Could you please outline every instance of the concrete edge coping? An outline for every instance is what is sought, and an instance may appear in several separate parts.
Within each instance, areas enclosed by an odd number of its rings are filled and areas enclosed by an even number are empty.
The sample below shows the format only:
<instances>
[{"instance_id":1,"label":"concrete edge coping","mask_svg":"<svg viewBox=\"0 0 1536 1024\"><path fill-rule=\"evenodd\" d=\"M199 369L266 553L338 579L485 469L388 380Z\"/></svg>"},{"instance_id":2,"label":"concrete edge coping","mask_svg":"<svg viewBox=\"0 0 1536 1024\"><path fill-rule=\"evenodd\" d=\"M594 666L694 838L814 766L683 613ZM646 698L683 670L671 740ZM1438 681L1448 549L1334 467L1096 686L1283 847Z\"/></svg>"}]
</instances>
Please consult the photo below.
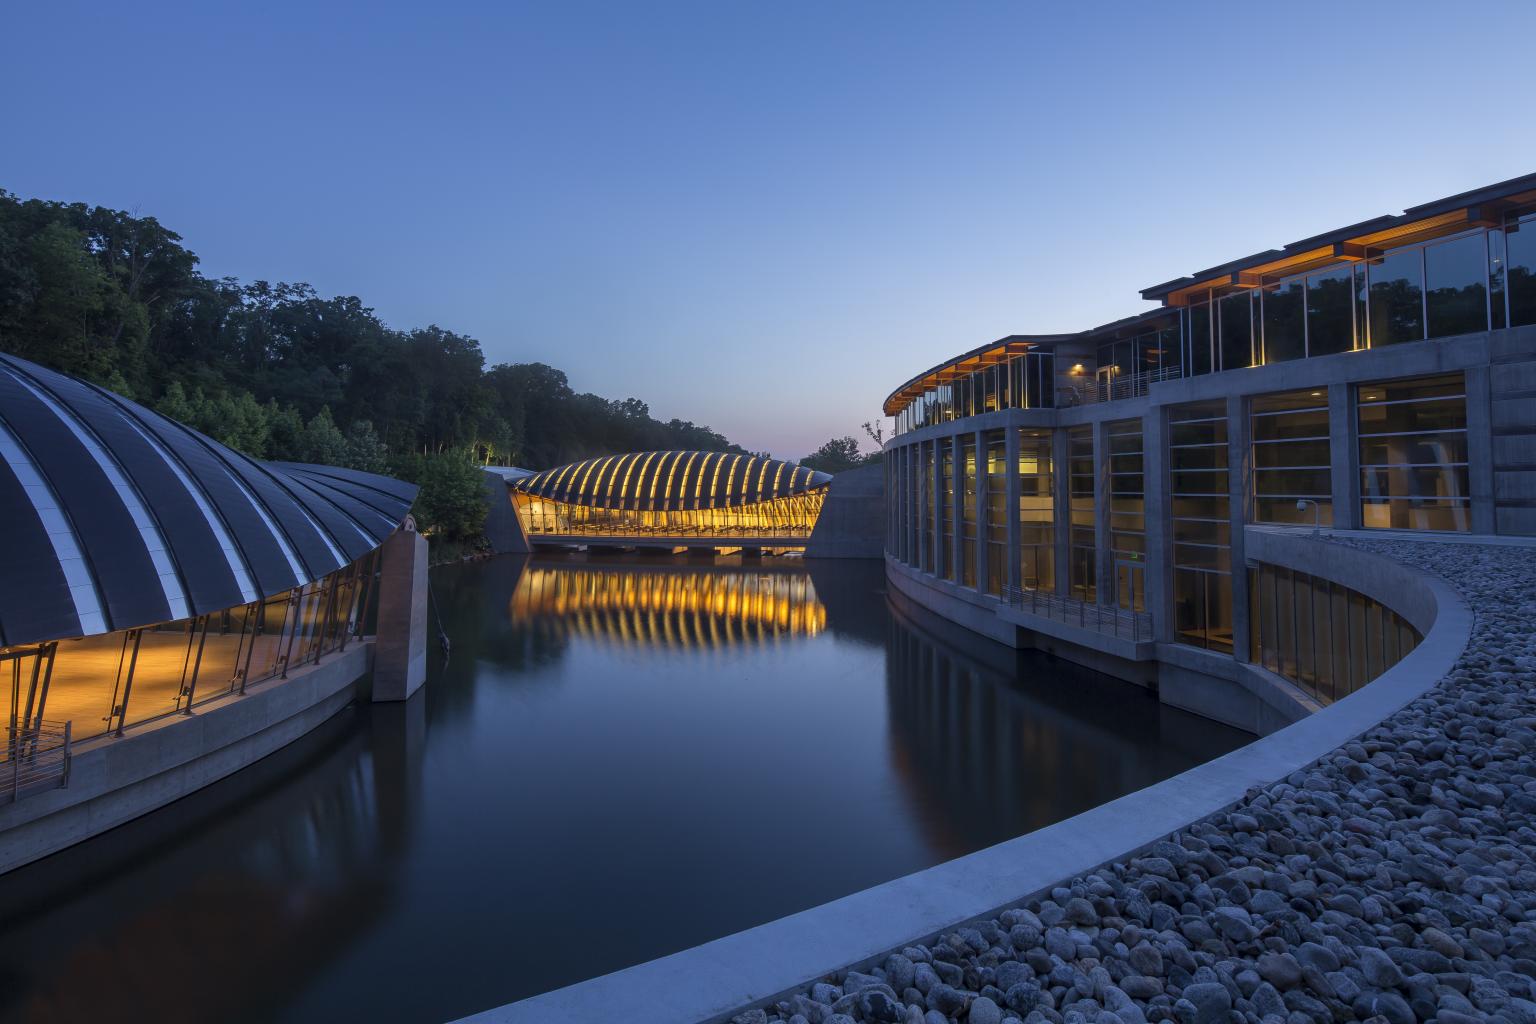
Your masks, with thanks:
<instances>
[{"instance_id":1,"label":"concrete edge coping","mask_svg":"<svg viewBox=\"0 0 1536 1024\"><path fill-rule=\"evenodd\" d=\"M1436 609L1435 620L1416 649L1366 687L1308 717L1210 762L1042 829L810 909L635 966L463 1018L465 1024L504 1024L580 1022L621 1018L633 1024L713 1024L754 1005L770 1003L840 969L866 965L888 953L964 923L995 915L1071 878L1127 858L1192 823L1238 803L1250 789L1270 784L1334 751L1435 686L1449 673L1470 640L1474 614L1457 592L1443 580L1375 553L1362 552L1409 586L1425 587Z\"/></svg>"}]
</instances>

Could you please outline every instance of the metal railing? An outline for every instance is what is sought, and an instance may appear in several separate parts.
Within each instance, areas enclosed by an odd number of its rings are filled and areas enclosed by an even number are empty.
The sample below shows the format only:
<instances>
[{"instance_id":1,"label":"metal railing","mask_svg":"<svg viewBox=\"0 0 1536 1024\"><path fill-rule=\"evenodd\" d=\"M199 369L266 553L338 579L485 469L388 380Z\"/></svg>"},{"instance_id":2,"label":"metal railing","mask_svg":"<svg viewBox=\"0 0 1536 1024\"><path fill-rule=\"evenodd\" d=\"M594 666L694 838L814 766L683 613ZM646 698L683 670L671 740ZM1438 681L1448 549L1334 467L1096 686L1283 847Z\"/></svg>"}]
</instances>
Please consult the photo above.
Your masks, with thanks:
<instances>
[{"instance_id":1,"label":"metal railing","mask_svg":"<svg viewBox=\"0 0 1536 1024\"><path fill-rule=\"evenodd\" d=\"M1106 380L1084 378L1078 383L1058 389L1058 406L1067 407L1099 403L1146 395L1152 383L1181 378L1182 367L1162 367L1157 370L1122 375Z\"/></svg>"},{"instance_id":2,"label":"metal railing","mask_svg":"<svg viewBox=\"0 0 1536 1024\"><path fill-rule=\"evenodd\" d=\"M13 802L30 792L67 787L72 753L72 722L40 721L31 727L9 727L0 767L0 801Z\"/></svg>"},{"instance_id":3,"label":"metal railing","mask_svg":"<svg viewBox=\"0 0 1536 1024\"><path fill-rule=\"evenodd\" d=\"M1154 638L1151 617L1148 613L1131 611L1112 606L1089 603L1033 589L1004 586L1003 592L1004 599L1009 606L1065 624L1106 634L1136 642L1149 641Z\"/></svg>"}]
</instances>

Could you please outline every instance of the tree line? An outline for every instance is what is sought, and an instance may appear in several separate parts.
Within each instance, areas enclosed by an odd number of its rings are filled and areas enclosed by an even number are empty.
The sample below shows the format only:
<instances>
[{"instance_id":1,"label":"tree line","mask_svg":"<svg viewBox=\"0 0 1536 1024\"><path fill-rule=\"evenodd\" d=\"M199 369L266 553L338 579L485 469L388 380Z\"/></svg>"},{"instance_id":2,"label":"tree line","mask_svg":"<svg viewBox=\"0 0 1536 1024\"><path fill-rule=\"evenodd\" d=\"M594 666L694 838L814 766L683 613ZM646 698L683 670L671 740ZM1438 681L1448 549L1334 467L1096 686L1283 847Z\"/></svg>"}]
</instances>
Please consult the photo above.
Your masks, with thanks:
<instances>
[{"instance_id":1,"label":"tree line","mask_svg":"<svg viewBox=\"0 0 1536 1024\"><path fill-rule=\"evenodd\" d=\"M406 331L390 328L357 296L322 297L309 285L203 277L195 254L156 219L87 204L28 199L0 190L0 350L89 379L186 423L254 457L333 464L399 475L423 484L425 503L416 510L444 533L478 534L480 520L462 503L479 490L477 463L547 468L599 454L650 449L744 450L710 428L679 419L660 421L637 399L612 400L573 390L564 372L539 362L487 365L476 339L435 325ZM434 513L428 486L461 495Z\"/></svg>"}]
</instances>

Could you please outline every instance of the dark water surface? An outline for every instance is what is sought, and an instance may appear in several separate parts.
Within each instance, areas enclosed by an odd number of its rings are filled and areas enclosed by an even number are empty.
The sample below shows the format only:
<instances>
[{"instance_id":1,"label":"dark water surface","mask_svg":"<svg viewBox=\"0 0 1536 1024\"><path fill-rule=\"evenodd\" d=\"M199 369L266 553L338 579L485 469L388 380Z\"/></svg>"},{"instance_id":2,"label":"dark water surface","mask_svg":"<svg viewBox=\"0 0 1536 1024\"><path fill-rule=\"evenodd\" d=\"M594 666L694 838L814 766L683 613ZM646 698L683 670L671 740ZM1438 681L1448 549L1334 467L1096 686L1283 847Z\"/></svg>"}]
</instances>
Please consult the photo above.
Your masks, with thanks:
<instances>
[{"instance_id":1,"label":"dark water surface","mask_svg":"<svg viewBox=\"0 0 1536 1024\"><path fill-rule=\"evenodd\" d=\"M405 706L360 704L260 764L157 813L0 879L0 1017L22 1020L445 1020L679 950L1011 838L1169 776L1246 742L1246 735L1162 706L1148 693L1036 653L1015 652L953 628L887 594L880 564L765 562L762 566L646 558L610 562L506 558L433 570L433 588L454 647L447 665L434 649L427 690Z\"/></svg>"}]
</instances>

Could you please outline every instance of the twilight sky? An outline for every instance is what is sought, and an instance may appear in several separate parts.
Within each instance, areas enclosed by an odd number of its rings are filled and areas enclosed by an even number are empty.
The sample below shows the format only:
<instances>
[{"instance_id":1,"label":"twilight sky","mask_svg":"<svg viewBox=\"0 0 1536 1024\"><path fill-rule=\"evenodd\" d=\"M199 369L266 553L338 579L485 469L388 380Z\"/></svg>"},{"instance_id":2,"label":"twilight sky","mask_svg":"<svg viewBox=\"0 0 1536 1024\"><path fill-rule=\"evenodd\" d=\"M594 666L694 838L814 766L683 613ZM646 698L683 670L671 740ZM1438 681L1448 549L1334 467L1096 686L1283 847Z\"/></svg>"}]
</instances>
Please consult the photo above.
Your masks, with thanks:
<instances>
[{"instance_id":1,"label":"twilight sky","mask_svg":"<svg viewBox=\"0 0 1536 1024\"><path fill-rule=\"evenodd\" d=\"M1136 291L1175 276L1346 224L1536 170L1535 83L1525 42L1536 36L1536 5L1386 3L1258 5L1043 4L773 3L450 3L72 4L16 3L5 13L0 187L20 195L96 203L152 215L183 236L207 275L311 282L322 294L357 294L397 329L434 323L478 337L489 362L544 360L565 370L576 389L648 401L654 414L707 423L749 448L794 458L876 416L885 393L934 362L1008 333L1080 330L1146 309Z\"/></svg>"}]
</instances>

